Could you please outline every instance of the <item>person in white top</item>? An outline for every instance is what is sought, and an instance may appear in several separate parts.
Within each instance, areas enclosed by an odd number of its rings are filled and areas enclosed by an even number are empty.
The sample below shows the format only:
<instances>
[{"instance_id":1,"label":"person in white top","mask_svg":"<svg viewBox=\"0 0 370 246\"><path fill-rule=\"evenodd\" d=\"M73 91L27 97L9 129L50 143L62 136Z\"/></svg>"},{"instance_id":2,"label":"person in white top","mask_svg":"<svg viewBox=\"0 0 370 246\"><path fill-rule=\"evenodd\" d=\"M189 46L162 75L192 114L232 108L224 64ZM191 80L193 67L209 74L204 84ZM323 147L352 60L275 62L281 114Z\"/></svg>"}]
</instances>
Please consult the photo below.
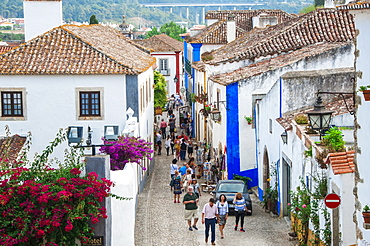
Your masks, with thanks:
<instances>
[{"instance_id":1,"label":"person in white top","mask_svg":"<svg viewBox=\"0 0 370 246\"><path fill-rule=\"evenodd\" d=\"M170 135L168 135L165 142L165 147L167 155L168 156L169 156L169 152L171 145L171 140Z\"/></svg>"},{"instance_id":2,"label":"person in white top","mask_svg":"<svg viewBox=\"0 0 370 246\"><path fill-rule=\"evenodd\" d=\"M173 178L175 175L175 171L178 171L178 167L176 163L177 163L177 159L173 159L171 164L170 167L171 183L170 181L171 191L174 185L173 182Z\"/></svg>"},{"instance_id":3,"label":"person in white top","mask_svg":"<svg viewBox=\"0 0 370 246\"><path fill-rule=\"evenodd\" d=\"M217 207L216 207L214 198L210 198L209 203L205 204L202 211L202 224L205 224L205 241L207 244L209 235L209 230L211 227L211 244L215 246L215 226L217 221L219 221L219 216Z\"/></svg>"}]
</instances>

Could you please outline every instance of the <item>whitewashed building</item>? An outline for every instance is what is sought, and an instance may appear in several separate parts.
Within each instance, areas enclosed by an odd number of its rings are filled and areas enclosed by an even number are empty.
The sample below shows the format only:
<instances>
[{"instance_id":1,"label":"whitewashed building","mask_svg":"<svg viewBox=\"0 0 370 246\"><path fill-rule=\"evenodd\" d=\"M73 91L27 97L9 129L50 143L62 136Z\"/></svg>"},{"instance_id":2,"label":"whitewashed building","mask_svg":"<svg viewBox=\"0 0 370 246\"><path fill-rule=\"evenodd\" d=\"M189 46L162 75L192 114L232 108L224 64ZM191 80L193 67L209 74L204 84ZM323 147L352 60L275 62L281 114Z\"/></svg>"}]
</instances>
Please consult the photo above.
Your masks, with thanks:
<instances>
[{"instance_id":1,"label":"whitewashed building","mask_svg":"<svg viewBox=\"0 0 370 246\"><path fill-rule=\"evenodd\" d=\"M165 78L167 83L167 92L170 97L173 94L180 94L180 89L183 85L183 73L182 69L183 65L183 43L165 34L159 34L143 40L132 40L136 43L142 46L151 51L151 55L156 58L156 70L162 74Z\"/></svg>"},{"instance_id":2,"label":"whitewashed building","mask_svg":"<svg viewBox=\"0 0 370 246\"><path fill-rule=\"evenodd\" d=\"M364 223L362 212L365 205L370 205L369 187L370 185L370 175L367 167L370 157L369 149L370 127L369 125L370 119L369 111L370 107L370 103L364 99L363 92L357 92L357 98L358 102L356 116L355 140L357 143L356 147L354 184L353 193L355 198L355 202L352 213L353 213L353 223L355 224L357 245L370 245L370 224ZM354 16L356 29L358 34L356 40L356 58L355 67L357 75L357 89L361 86L368 86L369 84L370 74L368 69L369 65L369 58L370 53L368 44L368 40L370 36L369 23L370 25L370 5L369 1L363 1L339 7L339 9L346 12L350 12Z\"/></svg>"},{"instance_id":3,"label":"whitewashed building","mask_svg":"<svg viewBox=\"0 0 370 246\"><path fill-rule=\"evenodd\" d=\"M0 121L9 126L12 132L24 136L29 130L32 134L32 147L30 153L39 152L53 139L59 128L66 128L70 126L83 126L83 139L87 139L87 129L89 125L93 132L92 144L100 144L104 133L105 125L118 126L119 132L123 131L127 117L126 110L131 106L139 122L139 136L151 142L152 137L153 107L153 71L152 67L155 63L155 59L130 43L116 30L98 25L84 26L64 25L51 30L6 53L2 54L0 58L1 96L1 112ZM55 155L61 158L63 154L63 148L56 150ZM3 126L0 135L4 135Z\"/></svg>"}]
</instances>

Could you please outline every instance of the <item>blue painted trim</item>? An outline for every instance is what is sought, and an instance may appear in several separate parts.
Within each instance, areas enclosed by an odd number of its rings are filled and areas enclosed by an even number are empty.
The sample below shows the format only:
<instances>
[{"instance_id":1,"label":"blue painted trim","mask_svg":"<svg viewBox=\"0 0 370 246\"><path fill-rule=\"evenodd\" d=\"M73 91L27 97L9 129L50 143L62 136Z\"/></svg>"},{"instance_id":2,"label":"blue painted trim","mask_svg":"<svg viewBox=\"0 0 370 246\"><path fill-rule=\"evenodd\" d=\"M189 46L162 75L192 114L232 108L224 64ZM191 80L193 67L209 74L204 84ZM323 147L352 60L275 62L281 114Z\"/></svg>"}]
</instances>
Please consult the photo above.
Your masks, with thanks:
<instances>
[{"instance_id":1,"label":"blue painted trim","mask_svg":"<svg viewBox=\"0 0 370 246\"><path fill-rule=\"evenodd\" d=\"M280 184L280 177L279 173L280 174L279 170L280 158L276 163L277 176L276 178L278 191L278 195L277 210L277 211L280 216L281 201L282 199L281 200Z\"/></svg>"},{"instance_id":2,"label":"blue painted trim","mask_svg":"<svg viewBox=\"0 0 370 246\"><path fill-rule=\"evenodd\" d=\"M184 53L183 51L184 56L185 60L184 58L184 62L183 66L185 66L185 61L188 60L189 60L188 57L188 51L187 47L188 45L186 41L184 41ZM187 90L188 86L188 82L189 80L188 78L188 74L184 68L185 77L184 75L184 86Z\"/></svg>"},{"instance_id":3,"label":"blue painted trim","mask_svg":"<svg viewBox=\"0 0 370 246\"><path fill-rule=\"evenodd\" d=\"M279 108L279 114L281 119L282 115L282 79L280 76L279 83L279 87L280 85L279 92L280 93L279 100L279 105L280 103Z\"/></svg>"},{"instance_id":4,"label":"blue painted trim","mask_svg":"<svg viewBox=\"0 0 370 246\"><path fill-rule=\"evenodd\" d=\"M258 186L258 170L256 167L255 169L251 169L239 172L239 174L238 175L251 178L253 180L248 182L248 189L250 189L252 187Z\"/></svg>"},{"instance_id":5,"label":"blue painted trim","mask_svg":"<svg viewBox=\"0 0 370 246\"><path fill-rule=\"evenodd\" d=\"M201 56L200 51L201 46L202 48L202 44L200 43L192 43L191 45L193 48L193 62L200 61Z\"/></svg>"},{"instance_id":6,"label":"blue painted trim","mask_svg":"<svg viewBox=\"0 0 370 246\"><path fill-rule=\"evenodd\" d=\"M233 174L240 174L240 145L239 122L238 89L238 83L234 83L226 86L226 97L227 105L226 116L227 114L226 121L226 132L227 154L228 179L233 179Z\"/></svg>"},{"instance_id":7,"label":"blue painted trim","mask_svg":"<svg viewBox=\"0 0 370 246\"><path fill-rule=\"evenodd\" d=\"M258 192L259 200L262 201L263 201L263 198L264 192L259 186L258 188Z\"/></svg>"}]
</instances>

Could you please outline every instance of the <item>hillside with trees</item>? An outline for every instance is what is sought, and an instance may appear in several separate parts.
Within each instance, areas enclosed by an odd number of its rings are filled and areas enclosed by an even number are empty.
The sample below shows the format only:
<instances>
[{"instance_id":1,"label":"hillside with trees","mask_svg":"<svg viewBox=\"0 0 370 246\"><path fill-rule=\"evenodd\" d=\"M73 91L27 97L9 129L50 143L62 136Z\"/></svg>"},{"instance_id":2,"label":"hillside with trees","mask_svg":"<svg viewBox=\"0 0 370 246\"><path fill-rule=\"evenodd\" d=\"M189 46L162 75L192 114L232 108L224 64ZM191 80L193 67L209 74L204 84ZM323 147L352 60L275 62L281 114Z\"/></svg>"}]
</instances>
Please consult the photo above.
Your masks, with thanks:
<instances>
[{"instance_id":1,"label":"hillside with trees","mask_svg":"<svg viewBox=\"0 0 370 246\"><path fill-rule=\"evenodd\" d=\"M130 22L130 18L139 17L154 22L154 25L158 26L171 21L186 21L177 15L151 8L141 7L137 0L63 0L63 18L67 23L72 21L85 22L89 22L90 17L94 14L101 24L107 22L120 23L122 20L122 15L125 15L128 21L126 22ZM23 18L23 0L0 0L0 16L7 18Z\"/></svg>"},{"instance_id":2,"label":"hillside with trees","mask_svg":"<svg viewBox=\"0 0 370 246\"><path fill-rule=\"evenodd\" d=\"M141 18L144 23L153 23L153 26L160 26L171 21L178 22L182 21L189 22L190 26L194 24L203 24L195 22L202 22L199 18L202 14L202 7L189 7L189 20L186 19L186 10L178 7L171 8L174 12L170 14L169 7L160 9L145 7L140 4L153 3L153 0L62 0L64 21L68 23L72 21L85 22L89 22L90 16L95 15L99 23L108 23L106 22L119 23L122 21L122 15L125 15L127 22L135 25L134 21L131 21L132 18ZM312 0L308 1L292 0L270 0L265 2L267 4L260 6L254 6L253 9L281 9L289 13L297 13L302 9L313 3ZM23 0L0 0L0 16L7 18L23 18ZM157 3L199 3L199 1L193 0L158 0ZM232 0L233 3L245 2L245 0ZM259 0L251 0L250 3L263 3ZM221 2L224 0L214 0L213 3ZM219 7L215 7L211 10L217 10ZM248 9L247 5L244 9Z\"/></svg>"}]
</instances>

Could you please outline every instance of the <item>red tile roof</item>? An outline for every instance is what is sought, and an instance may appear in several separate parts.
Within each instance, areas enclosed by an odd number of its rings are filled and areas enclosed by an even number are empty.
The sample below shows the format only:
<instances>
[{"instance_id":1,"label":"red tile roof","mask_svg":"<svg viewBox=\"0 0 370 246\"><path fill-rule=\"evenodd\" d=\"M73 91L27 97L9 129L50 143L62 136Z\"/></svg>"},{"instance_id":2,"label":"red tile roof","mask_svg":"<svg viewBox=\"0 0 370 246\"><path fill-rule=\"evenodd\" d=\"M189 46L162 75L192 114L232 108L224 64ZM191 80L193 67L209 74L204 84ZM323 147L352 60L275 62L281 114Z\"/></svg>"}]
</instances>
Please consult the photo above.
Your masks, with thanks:
<instances>
[{"instance_id":1,"label":"red tile roof","mask_svg":"<svg viewBox=\"0 0 370 246\"><path fill-rule=\"evenodd\" d=\"M15 47L11 46L0 46L0 54L7 52L13 48Z\"/></svg>"},{"instance_id":2,"label":"red tile roof","mask_svg":"<svg viewBox=\"0 0 370 246\"><path fill-rule=\"evenodd\" d=\"M329 153L325 161L326 164L330 164L335 175L339 174L350 173L355 172L355 168L354 159L355 152L353 149L352 151L342 152L333 153Z\"/></svg>"},{"instance_id":3,"label":"red tile roof","mask_svg":"<svg viewBox=\"0 0 370 246\"><path fill-rule=\"evenodd\" d=\"M236 26L248 32L253 29L252 18L264 14L271 16L276 16L278 19L278 24L286 21L291 20L298 16L290 14L282 10L278 9L261 9L259 10L227 10L211 11L207 11L205 19L228 20L229 17L232 16L235 18Z\"/></svg>"},{"instance_id":4,"label":"red tile roof","mask_svg":"<svg viewBox=\"0 0 370 246\"><path fill-rule=\"evenodd\" d=\"M0 138L0 159L7 159L11 162L12 162L17 159L18 155L22 148L26 140L26 137L22 137L18 135L13 135L15 136L9 137Z\"/></svg>"},{"instance_id":5,"label":"red tile roof","mask_svg":"<svg viewBox=\"0 0 370 246\"><path fill-rule=\"evenodd\" d=\"M357 10L366 9L370 9L370 3L365 1L354 1L356 2L352 2L346 5L340 6L337 7L338 10Z\"/></svg>"},{"instance_id":6,"label":"red tile roof","mask_svg":"<svg viewBox=\"0 0 370 246\"><path fill-rule=\"evenodd\" d=\"M165 34L159 34L161 35L156 35L144 40L134 40L132 41L142 46L152 50L156 52L163 51L182 51L183 49L183 43Z\"/></svg>"},{"instance_id":7,"label":"red tile roof","mask_svg":"<svg viewBox=\"0 0 370 246\"><path fill-rule=\"evenodd\" d=\"M218 49L211 52L213 59L205 62L206 64L216 65L224 63L236 62L249 59L252 60L261 57L275 56L281 53L299 49L316 43L325 42L333 43L353 41L355 37L355 29L353 17L347 12L340 11L333 9L317 9L317 10L292 20L284 22L280 24L259 30L254 30L248 33L228 44Z\"/></svg>"},{"instance_id":8,"label":"red tile roof","mask_svg":"<svg viewBox=\"0 0 370 246\"><path fill-rule=\"evenodd\" d=\"M26 75L77 74L127 74L134 75L145 71L155 63L155 59L145 52L141 50L120 33L112 28L99 25L83 25L79 26L71 25L65 25L55 28L6 53L0 55L0 74L5 75Z\"/></svg>"},{"instance_id":9,"label":"red tile roof","mask_svg":"<svg viewBox=\"0 0 370 246\"><path fill-rule=\"evenodd\" d=\"M227 20L230 14L235 21L236 25L236 38L240 37L246 33L252 30L252 18L258 16L262 14L266 14L270 16L276 16L278 23L290 20L296 18L296 16L291 15L281 10L223 10L219 11L208 11L206 15L206 19L215 19L219 20L206 28L201 32L192 37L187 37L187 43L217 44L227 44Z\"/></svg>"},{"instance_id":10,"label":"red tile roof","mask_svg":"<svg viewBox=\"0 0 370 246\"><path fill-rule=\"evenodd\" d=\"M306 58L315 56L319 54L343 47L352 44L346 43L321 43L316 45L311 45L295 51L285 54L247 66L228 73L219 74L210 76L210 80L225 86L236 82L245 79L270 71L281 69L283 67L288 66L298 61ZM195 68L202 71L204 68L201 62L193 65Z\"/></svg>"}]
</instances>

